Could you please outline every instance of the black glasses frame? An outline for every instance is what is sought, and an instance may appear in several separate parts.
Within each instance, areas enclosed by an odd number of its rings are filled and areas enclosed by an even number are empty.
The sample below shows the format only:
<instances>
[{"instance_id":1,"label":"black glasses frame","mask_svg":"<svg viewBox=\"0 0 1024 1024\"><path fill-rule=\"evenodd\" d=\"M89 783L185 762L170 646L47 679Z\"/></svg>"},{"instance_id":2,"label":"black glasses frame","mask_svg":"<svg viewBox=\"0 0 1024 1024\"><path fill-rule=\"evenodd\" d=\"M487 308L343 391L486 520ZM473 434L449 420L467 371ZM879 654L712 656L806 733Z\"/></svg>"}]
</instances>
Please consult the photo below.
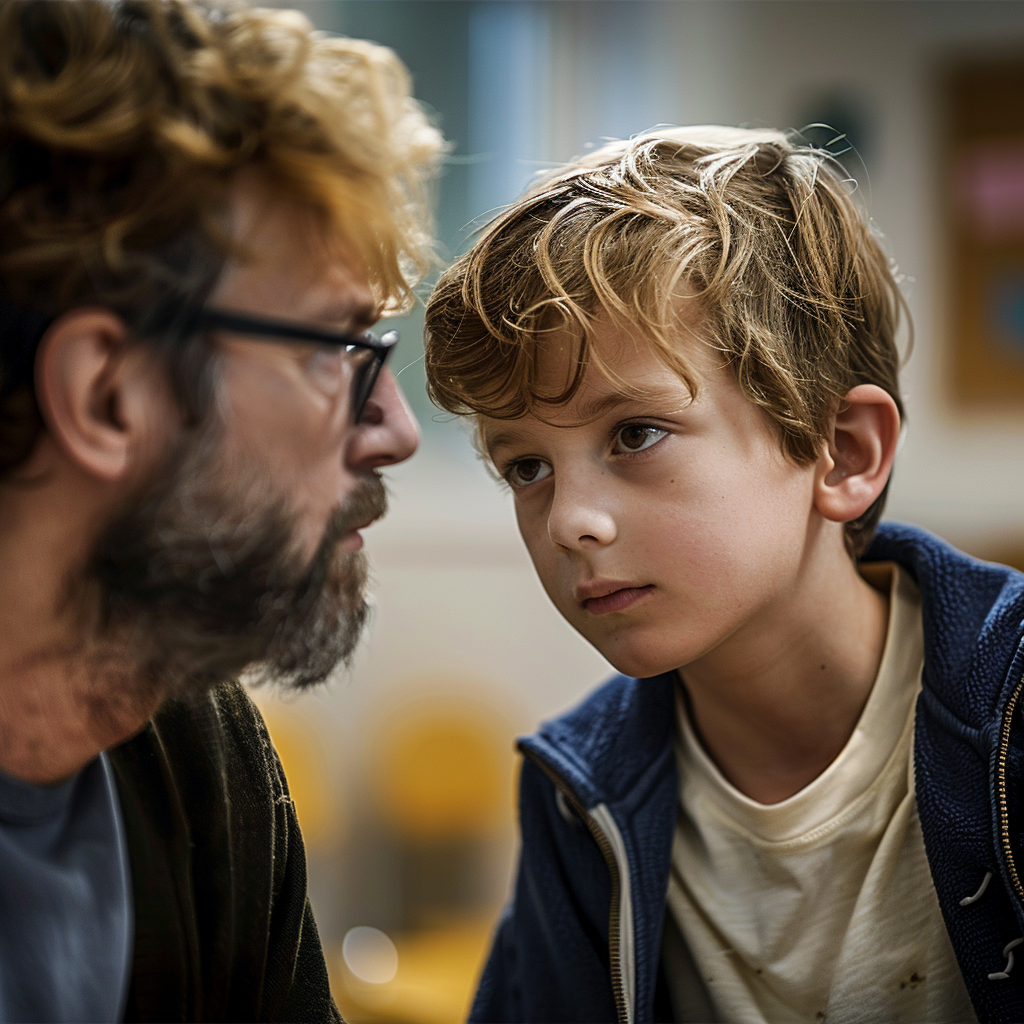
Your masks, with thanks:
<instances>
[{"instance_id":1,"label":"black glasses frame","mask_svg":"<svg viewBox=\"0 0 1024 1024\"><path fill-rule=\"evenodd\" d=\"M381 371L399 339L398 331L390 330L378 337L368 331L358 334L333 331L297 322L251 315L210 307L202 307L196 311L196 324L198 328L226 330L268 340L281 340L321 344L352 350L366 350L373 354L373 358L357 366L353 379L351 402L353 423L359 421Z\"/></svg>"}]
</instances>

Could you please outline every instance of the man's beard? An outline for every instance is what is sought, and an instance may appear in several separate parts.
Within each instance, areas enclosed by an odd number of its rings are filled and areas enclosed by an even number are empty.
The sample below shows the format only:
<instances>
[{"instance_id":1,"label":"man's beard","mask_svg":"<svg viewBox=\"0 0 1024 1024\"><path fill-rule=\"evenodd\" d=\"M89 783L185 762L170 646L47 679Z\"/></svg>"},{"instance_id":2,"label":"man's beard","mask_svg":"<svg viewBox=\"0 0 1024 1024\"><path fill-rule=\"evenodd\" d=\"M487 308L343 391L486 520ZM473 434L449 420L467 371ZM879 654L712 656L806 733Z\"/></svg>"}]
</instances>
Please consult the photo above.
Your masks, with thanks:
<instances>
[{"instance_id":1,"label":"man's beard","mask_svg":"<svg viewBox=\"0 0 1024 1024\"><path fill-rule=\"evenodd\" d=\"M251 679L271 679L291 688L304 688L325 681L339 665L348 664L367 620L367 563L361 551L338 552L338 544L355 529L385 514L387 496L379 474L368 475L329 520L313 559L299 553L297 517L284 496L274 492L266 470L251 466L229 473L218 452L217 432L208 427L170 459L159 484L122 510L106 528L95 546L87 576L98 596L100 613L91 645L97 669L120 681L122 700L193 696L244 672Z\"/></svg>"}]
</instances>

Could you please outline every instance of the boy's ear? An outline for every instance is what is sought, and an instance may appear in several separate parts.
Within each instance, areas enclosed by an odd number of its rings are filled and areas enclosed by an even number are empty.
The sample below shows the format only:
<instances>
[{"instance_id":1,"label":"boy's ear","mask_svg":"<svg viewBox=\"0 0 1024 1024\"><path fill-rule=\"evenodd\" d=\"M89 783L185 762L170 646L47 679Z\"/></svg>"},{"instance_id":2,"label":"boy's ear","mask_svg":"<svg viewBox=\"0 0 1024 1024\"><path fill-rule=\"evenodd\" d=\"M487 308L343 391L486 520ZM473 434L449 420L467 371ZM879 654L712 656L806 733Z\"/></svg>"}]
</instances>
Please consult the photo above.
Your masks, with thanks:
<instances>
[{"instance_id":1,"label":"boy's ear","mask_svg":"<svg viewBox=\"0 0 1024 1024\"><path fill-rule=\"evenodd\" d=\"M815 483L815 507L827 520L848 523L863 514L881 494L889 478L900 432L900 416L895 401L885 390L875 385L865 384L853 388L843 399L835 416L827 449L820 458Z\"/></svg>"},{"instance_id":2,"label":"boy's ear","mask_svg":"<svg viewBox=\"0 0 1024 1024\"><path fill-rule=\"evenodd\" d=\"M100 481L113 482L127 478L134 468L132 459L151 447L143 443L166 430L165 416L168 406L166 392L142 346L132 345L125 324L111 311L100 308L75 309L59 317L43 335L36 358L36 389L42 415L55 444L85 473Z\"/></svg>"}]
</instances>

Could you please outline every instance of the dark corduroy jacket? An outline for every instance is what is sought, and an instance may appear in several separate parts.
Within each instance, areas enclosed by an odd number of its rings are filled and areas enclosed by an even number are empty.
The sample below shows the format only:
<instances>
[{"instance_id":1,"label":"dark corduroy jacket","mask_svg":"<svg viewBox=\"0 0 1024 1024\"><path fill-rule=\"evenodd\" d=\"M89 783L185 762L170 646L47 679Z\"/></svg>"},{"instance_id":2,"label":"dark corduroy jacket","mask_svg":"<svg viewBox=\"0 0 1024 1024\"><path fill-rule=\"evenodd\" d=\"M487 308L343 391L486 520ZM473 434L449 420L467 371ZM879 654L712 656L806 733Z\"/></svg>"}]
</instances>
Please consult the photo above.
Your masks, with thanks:
<instances>
[{"instance_id":1,"label":"dark corduroy jacket","mask_svg":"<svg viewBox=\"0 0 1024 1024\"><path fill-rule=\"evenodd\" d=\"M646 679L615 678L574 709L519 743L525 757L520 787L522 850L515 894L500 923L470 1018L478 1022L618 1021L627 1024L694 1018L691 1008L666 1005L661 953L672 842L678 807L677 764L673 753L675 674ZM956 958L979 1021L1007 1024L1024 1020L1024 873L1024 574L969 558L925 532L884 523L865 560L895 560L916 579L922 595L925 659L915 724L914 761L917 805L931 875Z\"/></svg>"},{"instance_id":2,"label":"dark corduroy jacket","mask_svg":"<svg viewBox=\"0 0 1024 1024\"><path fill-rule=\"evenodd\" d=\"M341 1019L331 997L323 953L306 894L305 856L300 832L281 766L260 715L239 684L230 682L194 702L168 702L138 736L109 752L116 776L130 855L135 914L135 952L125 1019L129 1021L337 1021Z\"/></svg>"}]
</instances>

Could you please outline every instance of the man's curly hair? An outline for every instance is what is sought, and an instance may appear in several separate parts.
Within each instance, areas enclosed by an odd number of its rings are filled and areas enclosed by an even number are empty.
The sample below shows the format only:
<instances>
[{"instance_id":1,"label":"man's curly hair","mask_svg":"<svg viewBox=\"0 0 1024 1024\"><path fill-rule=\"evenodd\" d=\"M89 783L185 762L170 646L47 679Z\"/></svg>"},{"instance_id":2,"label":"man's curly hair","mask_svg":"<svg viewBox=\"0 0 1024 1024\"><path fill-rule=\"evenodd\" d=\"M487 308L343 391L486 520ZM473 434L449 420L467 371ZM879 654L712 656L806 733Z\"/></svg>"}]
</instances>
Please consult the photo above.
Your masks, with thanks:
<instances>
[{"instance_id":1,"label":"man's curly hair","mask_svg":"<svg viewBox=\"0 0 1024 1024\"><path fill-rule=\"evenodd\" d=\"M258 167L281 192L315 210L327 236L364 264L384 311L402 311L430 260L427 183L442 148L441 137L411 96L407 71L390 50L373 44L319 34L299 12L179 0L0 0L0 475L25 459L43 428L31 380L35 346L50 319L69 309L96 303L113 308L137 336L164 348L179 399L194 419L208 402L198 384L210 357L203 339L183 336L181 309L209 293L230 250L225 218L232 184L241 169Z\"/></svg>"}]
</instances>

